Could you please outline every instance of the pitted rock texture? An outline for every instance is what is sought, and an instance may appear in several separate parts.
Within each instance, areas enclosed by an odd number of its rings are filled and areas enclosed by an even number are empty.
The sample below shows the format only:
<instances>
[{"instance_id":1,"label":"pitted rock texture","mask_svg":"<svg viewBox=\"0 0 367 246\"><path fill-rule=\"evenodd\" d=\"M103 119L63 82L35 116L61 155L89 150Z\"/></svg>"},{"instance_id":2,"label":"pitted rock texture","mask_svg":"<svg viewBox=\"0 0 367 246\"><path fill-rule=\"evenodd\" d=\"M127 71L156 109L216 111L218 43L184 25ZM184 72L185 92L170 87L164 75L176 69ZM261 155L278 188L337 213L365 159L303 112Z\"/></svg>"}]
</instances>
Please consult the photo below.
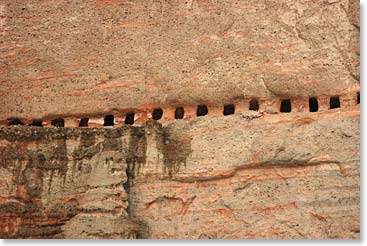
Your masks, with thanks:
<instances>
[{"instance_id":1,"label":"pitted rock texture","mask_svg":"<svg viewBox=\"0 0 367 246\"><path fill-rule=\"evenodd\" d=\"M2 186L0 220L0 235L4 238L159 238L184 239L213 238L304 239L339 238L350 239L359 238L360 216L359 186L360 182L359 153L359 110L343 111L337 109L328 112L276 114L265 117L259 113L239 114L223 117L205 117L162 125L154 121L149 121L141 127L122 127L98 129L64 128L46 128L18 126L0 128L0 179Z\"/></svg>"},{"instance_id":2,"label":"pitted rock texture","mask_svg":"<svg viewBox=\"0 0 367 246\"><path fill-rule=\"evenodd\" d=\"M135 238L174 239L236 238L247 239L356 239L360 237L360 186L359 33L359 0L186 0L41 0L2 0L0 7L0 238ZM236 108L235 114L224 116L223 106L230 104ZM198 104L207 107L209 114L200 117L197 111ZM175 117L176 107L182 107L185 113L180 120ZM158 108L164 112L161 119L154 120L153 111ZM318 103L317 110L310 110L310 98ZM284 111L281 106L283 99L288 105ZM9 124L26 124L22 126L3 126ZM334 97L336 106L329 99Z\"/></svg>"},{"instance_id":3,"label":"pitted rock texture","mask_svg":"<svg viewBox=\"0 0 367 246\"><path fill-rule=\"evenodd\" d=\"M195 105L199 103L227 103L236 98L257 96L265 98L299 96L332 95L359 90L359 0L322 0L318 1L270 0L191 0L187 1L171 0L145 0L133 1L111 0L56 1L52 0L38 1L23 1L5 0L0 3L0 94L1 101L0 120L15 117L41 118L53 115L91 114L116 110L142 108L152 104L170 105L175 104Z\"/></svg>"}]
</instances>

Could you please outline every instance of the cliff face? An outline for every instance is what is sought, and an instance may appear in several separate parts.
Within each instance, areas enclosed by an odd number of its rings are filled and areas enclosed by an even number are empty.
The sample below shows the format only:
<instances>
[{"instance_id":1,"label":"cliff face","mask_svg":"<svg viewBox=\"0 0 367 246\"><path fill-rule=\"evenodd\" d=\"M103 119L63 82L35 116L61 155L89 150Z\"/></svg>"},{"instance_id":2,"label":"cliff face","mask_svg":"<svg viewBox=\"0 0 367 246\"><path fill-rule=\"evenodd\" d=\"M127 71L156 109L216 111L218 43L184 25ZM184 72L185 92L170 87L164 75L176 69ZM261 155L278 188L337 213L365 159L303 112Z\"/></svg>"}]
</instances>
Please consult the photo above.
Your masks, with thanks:
<instances>
[{"instance_id":1,"label":"cliff face","mask_svg":"<svg viewBox=\"0 0 367 246\"><path fill-rule=\"evenodd\" d=\"M136 1L108 0L28 0L2 0L0 7L0 238L236 238L281 239L300 238L360 238L359 102L359 0L242 0L142 0Z\"/></svg>"},{"instance_id":2,"label":"cliff face","mask_svg":"<svg viewBox=\"0 0 367 246\"><path fill-rule=\"evenodd\" d=\"M6 238L218 238L359 238L359 109L349 111L334 110L307 115L298 113L264 116L259 113L238 114L224 117L204 117L188 121L179 121L164 125L149 120L143 127L126 127L98 129L66 128L46 128L19 126L1 127L1 197L0 236Z\"/></svg>"},{"instance_id":3,"label":"cliff face","mask_svg":"<svg viewBox=\"0 0 367 246\"><path fill-rule=\"evenodd\" d=\"M145 0L133 1L111 0L55 1L51 0L22 1L6 0L0 4L0 52L1 96L0 121L15 117L26 119L49 119L57 115L72 116L103 114L112 111L123 115L130 109L149 113L154 106L196 105L200 103L221 105L242 97L257 97L269 101L285 97L336 95L359 91L359 0L348 0L297 1L291 0L245 0L241 1L223 0Z\"/></svg>"}]
</instances>

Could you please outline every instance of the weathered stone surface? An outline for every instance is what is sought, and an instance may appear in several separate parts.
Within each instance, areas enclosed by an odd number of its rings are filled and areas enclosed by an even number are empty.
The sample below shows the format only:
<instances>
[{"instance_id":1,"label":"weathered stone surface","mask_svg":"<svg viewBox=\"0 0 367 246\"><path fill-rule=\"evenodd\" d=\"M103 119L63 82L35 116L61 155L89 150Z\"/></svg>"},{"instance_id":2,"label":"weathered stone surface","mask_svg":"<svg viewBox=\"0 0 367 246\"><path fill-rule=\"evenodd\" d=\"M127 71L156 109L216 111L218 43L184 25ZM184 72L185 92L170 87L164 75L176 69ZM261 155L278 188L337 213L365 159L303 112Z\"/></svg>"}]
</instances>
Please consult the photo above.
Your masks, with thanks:
<instances>
[{"instance_id":1,"label":"weathered stone surface","mask_svg":"<svg viewBox=\"0 0 367 246\"><path fill-rule=\"evenodd\" d=\"M223 0L131 0L36 1L2 0L0 7L0 238L145 238L196 239L200 238L313 239L329 238L356 239L360 237L360 185L359 32L359 2L355 0L246 0L241 1ZM235 112L226 113L225 105ZM312 109L310 99L317 105ZM178 107L183 111L177 116Z\"/></svg>"},{"instance_id":2,"label":"weathered stone surface","mask_svg":"<svg viewBox=\"0 0 367 246\"><path fill-rule=\"evenodd\" d=\"M0 175L3 188L1 196L1 236L7 238L19 237L70 238L300 238L359 238L359 110L355 106L355 110L345 111L339 109L316 113L299 113L264 115L260 113L237 114L224 117L202 117L188 121L180 121L163 125L150 121L142 127L103 129L56 129L19 126L0 129L1 149L1 162Z\"/></svg>"},{"instance_id":3,"label":"weathered stone surface","mask_svg":"<svg viewBox=\"0 0 367 246\"><path fill-rule=\"evenodd\" d=\"M127 160L135 160L134 155L145 155L144 144L144 135L136 141L140 146L133 145L129 135L130 131L139 132L139 129L106 129L97 131L93 129L60 130L35 127L1 128L0 133L1 145L0 158L1 162L0 173L2 187L1 204L0 235L4 238L135 238L137 225L127 215L128 203L128 197L124 185L127 181ZM127 146L131 146L131 152L127 150ZM136 133L133 138L140 134Z\"/></svg>"},{"instance_id":4,"label":"weathered stone surface","mask_svg":"<svg viewBox=\"0 0 367 246\"><path fill-rule=\"evenodd\" d=\"M358 111L341 113L337 112L317 115L318 120L304 116L274 116L255 118L238 115L223 119L217 118L196 121L191 124L190 130L185 130L185 124L176 124L172 126L177 132L168 145L185 146L184 140L176 140L181 136L186 136L185 140L189 139L190 151L184 162L171 160L170 165L177 164L174 172L164 171L167 167L167 163L162 162L162 169L151 165L140 168L130 192L132 215L146 225L145 236L155 238L339 238L359 238L359 118ZM178 147L177 152L183 151L185 147ZM155 164L161 158L157 154Z\"/></svg>"},{"instance_id":5,"label":"weathered stone surface","mask_svg":"<svg viewBox=\"0 0 367 246\"><path fill-rule=\"evenodd\" d=\"M227 103L237 98L257 96L262 98L330 95L359 90L359 0L328 1L260 0L233 1L229 0L182 1L172 0L128 1L114 0L52 1L25 1L4 0L0 5L0 54L1 94L0 121L11 117L30 118L43 118L55 115L74 115L93 114L116 110L123 112L132 109L144 110L152 105L195 105L199 103Z\"/></svg>"}]
</instances>

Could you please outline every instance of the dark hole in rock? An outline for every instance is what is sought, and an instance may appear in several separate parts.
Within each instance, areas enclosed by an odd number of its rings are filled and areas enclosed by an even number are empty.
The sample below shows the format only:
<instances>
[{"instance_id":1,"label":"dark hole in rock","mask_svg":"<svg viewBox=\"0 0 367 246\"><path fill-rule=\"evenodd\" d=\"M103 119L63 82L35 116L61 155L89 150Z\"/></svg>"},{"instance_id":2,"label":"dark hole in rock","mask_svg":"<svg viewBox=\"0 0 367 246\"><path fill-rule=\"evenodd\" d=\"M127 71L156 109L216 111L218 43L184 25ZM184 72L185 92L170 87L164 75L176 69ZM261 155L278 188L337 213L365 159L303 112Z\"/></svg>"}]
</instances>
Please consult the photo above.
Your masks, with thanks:
<instances>
[{"instance_id":1,"label":"dark hole in rock","mask_svg":"<svg viewBox=\"0 0 367 246\"><path fill-rule=\"evenodd\" d=\"M309 111L312 112L317 112L318 110L318 102L317 98L313 97L312 97L310 98L309 99Z\"/></svg>"},{"instance_id":2,"label":"dark hole in rock","mask_svg":"<svg viewBox=\"0 0 367 246\"><path fill-rule=\"evenodd\" d=\"M183 119L184 115L184 108L182 107L178 107L177 109L176 107L175 114L175 119Z\"/></svg>"},{"instance_id":3,"label":"dark hole in rock","mask_svg":"<svg viewBox=\"0 0 367 246\"><path fill-rule=\"evenodd\" d=\"M254 99L251 99L250 103L249 104L249 110L256 111L260 110L259 109L259 104L258 100Z\"/></svg>"},{"instance_id":4,"label":"dark hole in rock","mask_svg":"<svg viewBox=\"0 0 367 246\"><path fill-rule=\"evenodd\" d=\"M8 125L24 125L24 123L19 119L16 118L14 119L9 120Z\"/></svg>"},{"instance_id":5,"label":"dark hole in rock","mask_svg":"<svg viewBox=\"0 0 367 246\"><path fill-rule=\"evenodd\" d=\"M330 97L330 102L329 100L330 105L330 109L339 108L340 108L340 101L339 96L332 96L334 97Z\"/></svg>"},{"instance_id":6,"label":"dark hole in rock","mask_svg":"<svg viewBox=\"0 0 367 246\"><path fill-rule=\"evenodd\" d=\"M104 118L104 126L114 126L114 116L112 115L106 115Z\"/></svg>"},{"instance_id":7,"label":"dark hole in rock","mask_svg":"<svg viewBox=\"0 0 367 246\"><path fill-rule=\"evenodd\" d=\"M281 103L280 112L282 112L286 113L291 112L291 100L289 99L284 99L280 101L282 102Z\"/></svg>"},{"instance_id":8,"label":"dark hole in rock","mask_svg":"<svg viewBox=\"0 0 367 246\"><path fill-rule=\"evenodd\" d=\"M131 113L127 113L125 120L125 124L129 125L133 125L134 124L134 120L135 114L134 112L129 112Z\"/></svg>"},{"instance_id":9,"label":"dark hole in rock","mask_svg":"<svg viewBox=\"0 0 367 246\"><path fill-rule=\"evenodd\" d=\"M88 124L89 118L81 118L79 125L79 127L88 127Z\"/></svg>"},{"instance_id":10,"label":"dark hole in rock","mask_svg":"<svg viewBox=\"0 0 367 246\"><path fill-rule=\"evenodd\" d=\"M43 127L42 122L42 120L34 120L28 125L31 126Z\"/></svg>"},{"instance_id":11,"label":"dark hole in rock","mask_svg":"<svg viewBox=\"0 0 367 246\"><path fill-rule=\"evenodd\" d=\"M357 104L360 104L360 92L357 92Z\"/></svg>"},{"instance_id":12,"label":"dark hole in rock","mask_svg":"<svg viewBox=\"0 0 367 246\"><path fill-rule=\"evenodd\" d=\"M65 123L64 124L64 119L60 118L56 118L58 119L55 119L51 121L51 125L57 127L64 127Z\"/></svg>"},{"instance_id":13,"label":"dark hole in rock","mask_svg":"<svg viewBox=\"0 0 367 246\"><path fill-rule=\"evenodd\" d=\"M203 105L199 105L197 108L197 116L204 116L208 114L208 110L207 106Z\"/></svg>"},{"instance_id":14,"label":"dark hole in rock","mask_svg":"<svg viewBox=\"0 0 367 246\"><path fill-rule=\"evenodd\" d=\"M163 110L161 108L157 108L153 110L153 114L152 115L154 120L158 120L162 118L163 114Z\"/></svg>"},{"instance_id":15,"label":"dark hole in rock","mask_svg":"<svg viewBox=\"0 0 367 246\"><path fill-rule=\"evenodd\" d=\"M234 114L235 112L235 105L231 104L227 105L224 106L223 114L224 116Z\"/></svg>"}]
</instances>

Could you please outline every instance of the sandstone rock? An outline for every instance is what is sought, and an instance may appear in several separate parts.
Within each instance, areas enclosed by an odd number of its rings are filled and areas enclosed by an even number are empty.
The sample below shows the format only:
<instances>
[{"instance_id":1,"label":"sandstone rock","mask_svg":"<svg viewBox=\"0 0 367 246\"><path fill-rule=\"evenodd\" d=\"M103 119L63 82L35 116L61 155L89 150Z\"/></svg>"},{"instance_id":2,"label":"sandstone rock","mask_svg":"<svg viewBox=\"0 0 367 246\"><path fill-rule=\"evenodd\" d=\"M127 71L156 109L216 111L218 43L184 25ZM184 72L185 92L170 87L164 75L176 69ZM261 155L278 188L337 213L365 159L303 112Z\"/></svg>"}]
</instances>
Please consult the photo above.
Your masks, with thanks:
<instances>
[{"instance_id":1,"label":"sandstone rock","mask_svg":"<svg viewBox=\"0 0 367 246\"><path fill-rule=\"evenodd\" d=\"M0 91L2 106L0 110L0 120L16 117L29 119L50 118L62 115L69 116L95 115L115 111L125 113L133 109L151 112L157 106L211 104L225 104L242 97L260 97L269 100L280 97L332 95L359 90L359 0L333 1L302 1L284 0L268 1L260 0L238 1L136 1L127 2L99 0L95 1L59 2L49 1L29 1L22 3L6 0L1 3L1 37L0 66L2 77Z\"/></svg>"},{"instance_id":2,"label":"sandstone rock","mask_svg":"<svg viewBox=\"0 0 367 246\"><path fill-rule=\"evenodd\" d=\"M238 239L360 239L360 49L359 1L354 0L295 1L291 0L195 1L152 0L146 1L92 0L76 1L19 1L5 0L0 3L0 238L71 238Z\"/></svg>"},{"instance_id":3,"label":"sandstone rock","mask_svg":"<svg viewBox=\"0 0 367 246\"><path fill-rule=\"evenodd\" d=\"M31 133L37 129L25 126L1 128L0 137L2 142L0 178L7 188L3 193L1 216L2 236L29 238L41 237L90 238L284 238L359 238L359 110L349 111L332 110L328 112L279 114L254 117L254 113L226 116L205 117L162 125L154 122L149 122L142 127L99 129L66 128L62 129L39 128L36 135ZM53 166L44 164L57 157ZM65 142L66 147L51 150ZM48 141L39 142L37 136Z\"/></svg>"}]
</instances>

